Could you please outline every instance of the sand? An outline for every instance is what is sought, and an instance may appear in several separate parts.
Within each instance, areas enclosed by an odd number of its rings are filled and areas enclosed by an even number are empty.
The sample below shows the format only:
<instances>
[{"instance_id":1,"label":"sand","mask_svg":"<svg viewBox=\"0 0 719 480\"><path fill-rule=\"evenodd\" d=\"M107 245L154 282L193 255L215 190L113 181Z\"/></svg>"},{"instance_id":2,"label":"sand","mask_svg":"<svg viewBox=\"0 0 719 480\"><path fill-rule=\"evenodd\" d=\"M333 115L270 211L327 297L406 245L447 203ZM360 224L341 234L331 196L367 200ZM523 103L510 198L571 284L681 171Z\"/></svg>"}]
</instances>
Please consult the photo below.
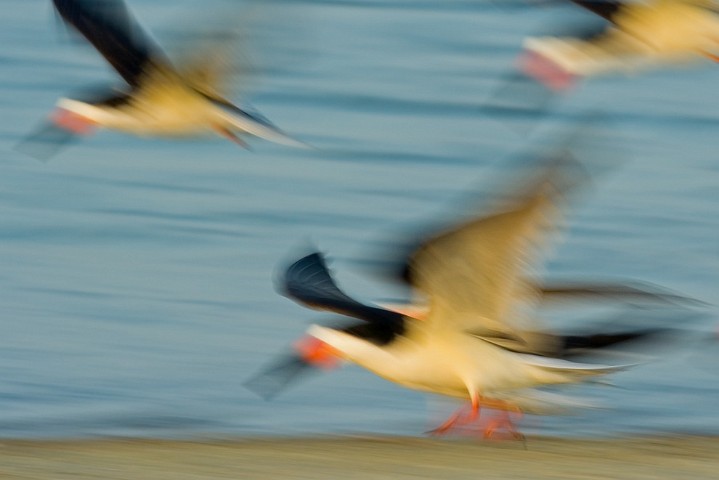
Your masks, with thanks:
<instances>
[{"instance_id":1,"label":"sand","mask_svg":"<svg viewBox=\"0 0 719 480\"><path fill-rule=\"evenodd\" d=\"M338 437L330 438L188 441L106 439L67 441L3 441L0 445L0 479L171 479L175 480L194 479L395 479L421 478L434 479L693 479L719 479L719 437L662 437L601 440L578 440L543 438L529 438L526 442L431 439L396 437Z\"/></svg>"}]
</instances>

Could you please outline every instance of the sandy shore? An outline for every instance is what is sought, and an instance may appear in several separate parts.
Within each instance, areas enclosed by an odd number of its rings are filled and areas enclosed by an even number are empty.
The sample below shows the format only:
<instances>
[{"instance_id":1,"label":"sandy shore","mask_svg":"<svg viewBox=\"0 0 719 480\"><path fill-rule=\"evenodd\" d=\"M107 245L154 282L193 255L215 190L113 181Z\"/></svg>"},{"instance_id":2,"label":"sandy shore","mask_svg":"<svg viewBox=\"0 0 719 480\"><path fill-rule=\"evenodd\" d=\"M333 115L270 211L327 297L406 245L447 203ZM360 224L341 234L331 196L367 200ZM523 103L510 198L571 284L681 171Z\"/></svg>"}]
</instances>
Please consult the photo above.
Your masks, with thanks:
<instances>
[{"instance_id":1,"label":"sandy shore","mask_svg":"<svg viewBox=\"0 0 719 480\"><path fill-rule=\"evenodd\" d=\"M463 439L457 441L399 437L345 438L207 441L123 440L41 441L5 441L0 444L0 478L5 479L226 479L398 479L419 478L444 479L685 479L719 479L719 437L670 437L603 440L576 440L541 438L529 438L525 445L520 442L481 442Z\"/></svg>"}]
</instances>

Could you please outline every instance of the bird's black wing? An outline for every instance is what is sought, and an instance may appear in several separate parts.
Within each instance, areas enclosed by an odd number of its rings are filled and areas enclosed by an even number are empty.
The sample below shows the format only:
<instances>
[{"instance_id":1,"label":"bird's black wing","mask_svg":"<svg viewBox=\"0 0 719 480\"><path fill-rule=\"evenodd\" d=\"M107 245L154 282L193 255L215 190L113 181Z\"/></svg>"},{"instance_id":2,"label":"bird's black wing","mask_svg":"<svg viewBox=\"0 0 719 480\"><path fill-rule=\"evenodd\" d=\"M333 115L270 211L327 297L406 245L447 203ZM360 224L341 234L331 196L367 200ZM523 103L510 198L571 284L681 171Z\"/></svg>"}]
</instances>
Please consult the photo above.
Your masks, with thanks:
<instances>
[{"instance_id":1,"label":"bird's black wing","mask_svg":"<svg viewBox=\"0 0 719 480\"><path fill-rule=\"evenodd\" d=\"M613 23L613 17L618 11L624 7L624 2L613 0L569 0L576 4L597 15Z\"/></svg>"},{"instance_id":2,"label":"bird's black wing","mask_svg":"<svg viewBox=\"0 0 719 480\"><path fill-rule=\"evenodd\" d=\"M160 60L163 56L160 50L143 31L131 14L122 0L53 0L56 9L66 23L70 25L80 33L97 49L129 85L137 86L141 76L152 62L170 63L165 60Z\"/></svg>"},{"instance_id":3,"label":"bird's black wing","mask_svg":"<svg viewBox=\"0 0 719 480\"><path fill-rule=\"evenodd\" d=\"M368 322L367 326L359 326L347 329L347 332L363 337L368 336L375 340L387 343L395 336L404 332L404 317L399 313L377 307L366 305L353 299L347 295L337 286L328 269L324 258L320 253L316 252L305 256L292 264L286 269L278 287L283 295L311 308L330 311L356 318Z\"/></svg>"},{"instance_id":4,"label":"bird's black wing","mask_svg":"<svg viewBox=\"0 0 719 480\"><path fill-rule=\"evenodd\" d=\"M380 345L388 343L397 335L402 333L404 328L404 320L401 314L376 307L365 305L353 299L340 290L331 275L321 254L316 252L301 258L287 267L278 283L278 289L284 295L311 308L326 310L357 318L363 321L339 329L347 333ZM317 369L297 353L290 353L277 358L248 380L244 386L266 399L272 398L298 380Z\"/></svg>"},{"instance_id":5,"label":"bird's black wing","mask_svg":"<svg viewBox=\"0 0 719 480\"><path fill-rule=\"evenodd\" d=\"M704 305L701 301L671 292L652 285L636 283L631 284L613 283L568 282L564 283L544 283L539 289L542 301L563 300L574 298L581 300L590 298L594 299L623 300L629 302L643 302L673 305Z\"/></svg>"}]
</instances>

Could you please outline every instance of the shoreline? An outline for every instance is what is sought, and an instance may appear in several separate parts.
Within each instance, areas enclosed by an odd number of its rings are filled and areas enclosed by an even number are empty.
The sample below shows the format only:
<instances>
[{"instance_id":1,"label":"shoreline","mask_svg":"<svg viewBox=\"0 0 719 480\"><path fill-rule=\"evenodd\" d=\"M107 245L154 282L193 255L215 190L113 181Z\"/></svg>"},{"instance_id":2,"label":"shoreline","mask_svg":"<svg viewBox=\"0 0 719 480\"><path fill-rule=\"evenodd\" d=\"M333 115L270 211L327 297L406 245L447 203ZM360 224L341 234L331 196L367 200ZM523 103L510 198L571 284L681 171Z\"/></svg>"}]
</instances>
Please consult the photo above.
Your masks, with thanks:
<instances>
[{"instance_id":1,"label":"shoreline","mask_svg":"<svg viewBox=\"0 0 719 480\"><path fill-rule=\"evenodd\" d=\"M0 440L0 478L25 479L57 479L95 478L118 479L255 479L295 478L310 479L391 479L414 478L459 479L481 478L546 479L568 478L577 479L663 479L690 478L694 480L715 478L719 469L719 436L657 436L578 440L547 437L530 437L525 441L482 441L471 439L442 439L382 436L343 437L164 440L111 438L70 440Z\"/></svg>"}]
</instances>

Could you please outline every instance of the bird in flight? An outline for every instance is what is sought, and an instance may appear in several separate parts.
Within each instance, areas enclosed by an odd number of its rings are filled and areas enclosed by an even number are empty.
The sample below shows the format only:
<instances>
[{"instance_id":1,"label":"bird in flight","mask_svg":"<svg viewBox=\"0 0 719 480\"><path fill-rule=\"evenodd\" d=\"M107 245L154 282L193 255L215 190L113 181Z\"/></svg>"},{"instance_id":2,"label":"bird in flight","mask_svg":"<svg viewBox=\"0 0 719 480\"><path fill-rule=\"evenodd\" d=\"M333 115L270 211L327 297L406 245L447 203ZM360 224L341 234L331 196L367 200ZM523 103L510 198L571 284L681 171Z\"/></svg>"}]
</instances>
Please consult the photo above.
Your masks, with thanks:
<instances>
[{"instance_id":1,"label":"bird in flight","mask_svg":"<svg viewBox=\"0 0 719 480\"><path fill-rule=\"evenodd\" d=\"M217 52L204 52L188 64L174 65L163 52L142 29L122 0L53 0L56 11L65 23L84 37L104 57L126 84L121 88L104 88L102 92L93 92L89 99L61 98L47 123L22 143L21 149L40 157L49 157L63 144L79 135L88 135L98 126L144 136L195 136L214 132L242 146L248 147L241 135L248 134L288 146L307 147L303 143L287 135L259 114L241 109L224 97L221 84L225 73L219 60L221 45L217 45Z\"/></svg>"},{"instance_id":2,"label":"bird in flight","mask_svg":"<svg viewBox=\"0 0 719 480\"><path fill-rule=\"evenodd\" d=\"M604 30L583 35L562 37L552 36L528 37L524 43L525 51L520 60L520 69L554 90L564 90L570 87L580 78L603 74L620 72L631 73L656 66L687 64L703 57L719 62L719 16L716 3L712 0L657 0L635 1L600 0L570 0L576 4L606 20L608 24Z\"/></svg>"},{"instance_id":3,"label":"bird in flight","mask_svg":"<svg viewBox=\"0 0 719 480\"><path fill-rule=\"evenodd\" d=\"M413 289L415 300L408 306L382 306L359 302L343 292L333 278L321 253L313 252L288 265L277 284L281 294L310 308L329 311L360 321L335 327L312 325L294 347L294 351L251 378L246 385L264 397L271 397L312 366L330 368L342 360L352 362L404 387L467 400L467 404L433 432L443 433L478 420L481 407L498 410L500 415L484 429L487 437L500 430L520 439L511 417L530 408L532 395L524 395L538 387L579 382L620 370L625 366L578 363L569 359L574 350L600 348L654 334L653 329L571 336L555 334L541 327L532 308L544 299L560 296L629 296L671 300L671 295L620 286L582 285L544 286L529 280L527 266L535 264L562 218L569 192L580 185L576 163L560 155L527 186L515 188L517 200L501 208L423 237L404 260L403 277Z\"/></svg>"}]
</instances>

